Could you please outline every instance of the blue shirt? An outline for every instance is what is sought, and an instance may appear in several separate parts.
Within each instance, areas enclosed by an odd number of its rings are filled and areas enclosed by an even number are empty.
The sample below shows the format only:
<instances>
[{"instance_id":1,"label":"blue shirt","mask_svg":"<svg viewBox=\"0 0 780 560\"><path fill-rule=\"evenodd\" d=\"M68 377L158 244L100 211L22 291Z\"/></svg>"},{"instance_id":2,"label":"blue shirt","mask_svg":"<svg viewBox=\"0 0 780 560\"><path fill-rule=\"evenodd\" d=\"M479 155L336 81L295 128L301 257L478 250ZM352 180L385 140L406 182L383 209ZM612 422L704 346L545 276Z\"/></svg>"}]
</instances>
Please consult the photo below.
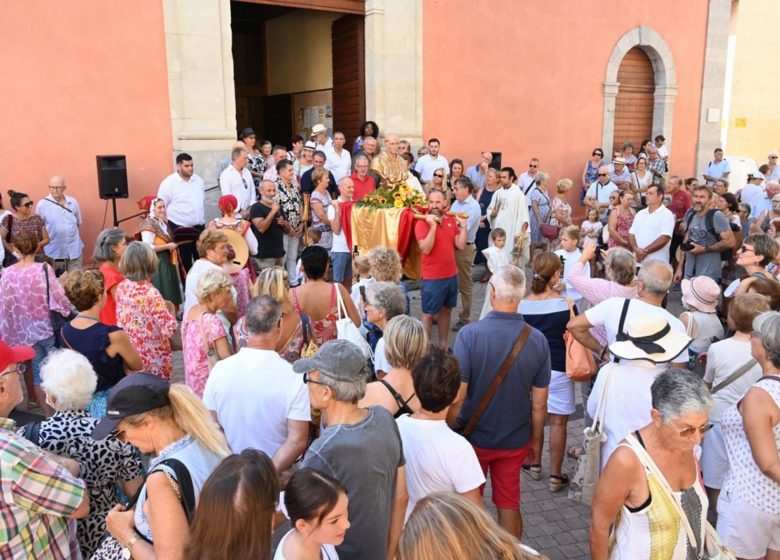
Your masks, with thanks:
<instances>
[{"instance_id":1,"label":"blue shirt","mask_svg":"<svg viewBox=\"0 0 780 560\"><path fill-rule=\"evenodd\" d=\"M485 187L486 181L486 174L480 173L479 165L474 165L467 168L465 175L471 180L473 185L475 189L480 189Z\"/></svg>"},{"instance_id":2,"label":"blue shirt","mask_svg":"<svg viewBox=\"0 0 780 560\"><path fill-rule=\"evenodd\" d=\"M463 203L455 200L451 203L451 212L464 212L468 214L467 229L467 243L474 243L478 229L481 216L481 210L478 202L470 195Z\"/></svg>"},{"instance_id":3,"label":"blue shirt","mask_svg":"<svg viewBox=\"0 0 780 560\"><path fill-rule=\"evenodd\" d=\"M474 446L486 449L502 450L519 449L528 444L530 437L532 387L544 388L549 385L551 374L550 351L546 337L539 331L532 327L529 337L496 393L480 418L468 439ZM522 314L493 311L480 321L468 324L459 331L455 342L454 353L460 364L461 381L468 384L467 394L458 419L459 425L465 427L478 406L498 371L511 350L525 325Z\"/></svg>"}]
</instances>

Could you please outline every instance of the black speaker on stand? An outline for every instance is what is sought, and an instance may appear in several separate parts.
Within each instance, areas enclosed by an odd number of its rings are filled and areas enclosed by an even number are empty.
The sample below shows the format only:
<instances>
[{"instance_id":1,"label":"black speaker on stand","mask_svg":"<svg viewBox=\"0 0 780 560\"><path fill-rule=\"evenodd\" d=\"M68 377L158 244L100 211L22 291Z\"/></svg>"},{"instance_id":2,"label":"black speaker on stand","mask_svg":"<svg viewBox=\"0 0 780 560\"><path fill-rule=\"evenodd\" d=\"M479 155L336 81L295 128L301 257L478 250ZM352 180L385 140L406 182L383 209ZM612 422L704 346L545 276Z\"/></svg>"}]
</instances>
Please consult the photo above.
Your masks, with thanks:
<instances>
[{"instance_id":1,"label":"black speaker on stand","mask_svg":"<svg viewBox=\"0 0 780 560\"><path fill-rule=\"evenodd\" d=\"M112 201L113 217L114 227L118 227L119 223L140 215L138 214L119 220L117 214L116 199L121 198L125 199L129 197L126 158L124 155L97 155L96 157L99 194L100 199Z\"/></svg>"}]
</instances>

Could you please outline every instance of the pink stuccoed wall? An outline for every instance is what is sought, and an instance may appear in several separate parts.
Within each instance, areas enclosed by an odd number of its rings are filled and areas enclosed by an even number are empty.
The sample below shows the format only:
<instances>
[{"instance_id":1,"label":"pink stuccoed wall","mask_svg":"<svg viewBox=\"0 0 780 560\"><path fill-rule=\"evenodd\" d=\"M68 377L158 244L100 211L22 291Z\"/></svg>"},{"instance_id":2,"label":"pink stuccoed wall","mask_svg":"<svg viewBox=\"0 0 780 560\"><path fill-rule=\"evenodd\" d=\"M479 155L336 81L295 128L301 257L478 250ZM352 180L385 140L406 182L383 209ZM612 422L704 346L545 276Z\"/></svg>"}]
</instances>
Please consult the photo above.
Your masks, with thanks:
<instances>
[{"instance_id":1,"label":"pink stuccoed wall","mask_svg":"<svg viewBox=\"0 0 780 560\"><path fill-rule=\"evenodd\" d=\"M8 208L8 188L28 193L36 202L48 194L48 178L53 175L63 175L67 183L67 193L79 199L84 219L81 235L87 246L84 252L85 261L91 261L93 243L105 219L106 228L111 226L111 210L98 196L95 155L100 154L124 154L127 158L130 199L118 201L120 217L138 212L135 201L143 195L156 193L160 180L172 171L172 140L162 2L158 0L70 0L66 2L43 0L4 2L0 19L2 43L0 50L1 149L0 182L4 202ZM123 224L129 234L135 229L137 219Z\"/></svg>"},{"instance_id":2,"label":"pink stuccoed wall","mask_svg":"<svg viewBox=\"0 0 780 560\"><path fill-rule=\"evenodd\" d=\"M423 0L423 137L441 139L441 153L449 158L462 158L468 167L478 161L480 150L503 151L503 165L513 166L518 174L526 170L531 156L540 158L540 170L549 172L551 192L557 179L568 177L575 181L570 195L573 202L579 190L582 169L594 148L601 145L603 117L603 88L608 62L617 41L627 32L640 25L649 25L667 41L675 61L678 89L674 113L671 172L687 177L694 173L704 55L708 1L658 0L648 3L607 0Z\"/></svg>"}]
</instances>

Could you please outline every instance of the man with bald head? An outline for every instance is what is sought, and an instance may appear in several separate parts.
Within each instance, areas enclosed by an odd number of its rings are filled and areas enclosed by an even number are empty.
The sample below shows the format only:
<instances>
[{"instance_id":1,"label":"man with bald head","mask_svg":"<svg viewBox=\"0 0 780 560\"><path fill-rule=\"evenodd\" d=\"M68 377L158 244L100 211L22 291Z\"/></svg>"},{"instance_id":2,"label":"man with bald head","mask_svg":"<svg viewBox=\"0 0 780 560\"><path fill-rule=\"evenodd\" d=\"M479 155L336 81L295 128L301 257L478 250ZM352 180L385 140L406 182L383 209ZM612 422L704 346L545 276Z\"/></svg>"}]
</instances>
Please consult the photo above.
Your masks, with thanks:
<instances>
[{"instance_id":1,"label":"man with bald head","mask_svg":"<svg viewBox=\"0 0 780 560\"><path fill-rule=\"evenodd\" d=\"M45 220L50 242L44 248L45 254L54 261L55 272L58 276L63 273L82 268L82 251L84 245L80 237L79 228L82 222L79 204L76 199L65 194L66 186L64 178L59 176L54 176L48 182L49 194L38 203L36 210L36 214Z\"/></svg>"},{"instance_id":2,"label":"man with bald head","mask_svg":"<svg viewBox=\"0 0 780 560\"><path fill-rule=\"evenodd\" d=\"M480 161L475 165L468 167L465 174L471 181L476 191L485 187L487 171L492 161L492 153L488 151L483 151L480 155Z\"/></svg>"},{"instance_id":3,"label":"man with bald head","mask_svg":"<svg viewBox=\"0 0 780 560\"><path fill-rule=\"evenodd\" d=\"M379 176L381 187L393 186L406 178L407 174L406 167L407 169L406 161L398 155L399 137L395 134L390 133L385 136L384 149L371 163L371 169Z\"/></svg>"},{"instance_id":4,"label":"man with bald head","mask_svg":"<svg viewBox=\"0 0 780 560\"><path fill-rule=\"evenodd\" d=\"M339 195L328 208L327 215L330 221L333 235L331 254L333 277L334 282L343 284L347 290L351 290L352 276L351 249L348 244L341 222L341 205L352 201L355 188L352 177L343 177L338 184Z\"/></svg>"}]
</instances>

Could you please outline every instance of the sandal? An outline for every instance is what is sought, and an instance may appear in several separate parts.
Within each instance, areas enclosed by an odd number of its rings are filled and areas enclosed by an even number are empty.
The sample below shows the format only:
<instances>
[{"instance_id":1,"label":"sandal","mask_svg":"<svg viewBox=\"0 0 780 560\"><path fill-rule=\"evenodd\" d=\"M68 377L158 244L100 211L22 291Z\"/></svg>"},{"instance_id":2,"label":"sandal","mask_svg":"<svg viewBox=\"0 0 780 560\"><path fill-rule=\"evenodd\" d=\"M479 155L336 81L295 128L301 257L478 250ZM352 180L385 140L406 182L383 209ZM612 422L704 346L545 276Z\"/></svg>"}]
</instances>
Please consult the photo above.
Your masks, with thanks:
<instances>
[{"instance_id":1,"label":"sandal","mask_svg":"<svg viewBox=\"0 0 780 560\"><path fill-rule=\"evenodd\" d=\"M567 452L567 456L576 460L578 460L584 452L584 448L580 447L573 446L568 448Z\"/></svg>"},{"instance_id":2,"label":"sandal","mask_svg":"<svg viewBox=\"0 0 780 560\"><path fill-rule=\"evenodd\" d=\"M528 464L526 465L522 465L522 469L530 476L535 480L541 480L542 476L542 468L541 464Z\"/></svg>"},{"instance_id":3,"label":"sandal","mask_svg":"<svg viewBox=\"0 0 780 560\"><path fill-rule=\"evenodd\" d=\"M549 480L549 487L550 491L554 493L559 491L569 485L570 481L569 476L565 474L559 475L550 475Z\"/></svg>"}]
</instances>

